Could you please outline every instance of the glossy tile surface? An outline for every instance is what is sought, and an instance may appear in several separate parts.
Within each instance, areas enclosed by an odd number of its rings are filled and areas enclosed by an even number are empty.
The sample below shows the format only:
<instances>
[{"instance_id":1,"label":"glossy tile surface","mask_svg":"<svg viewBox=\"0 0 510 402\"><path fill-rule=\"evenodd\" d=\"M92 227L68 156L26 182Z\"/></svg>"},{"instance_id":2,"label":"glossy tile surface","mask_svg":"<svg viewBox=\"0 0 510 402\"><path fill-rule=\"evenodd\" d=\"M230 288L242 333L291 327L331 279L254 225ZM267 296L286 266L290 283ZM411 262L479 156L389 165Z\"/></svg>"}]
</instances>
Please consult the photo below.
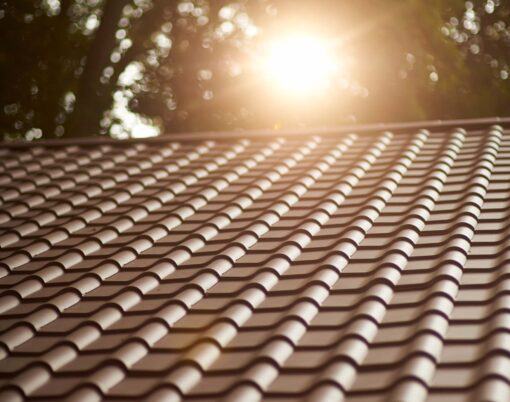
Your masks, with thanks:
<instances>
[{"instance_id":1,"label":"glossy tile surface","mask_svg":"<svg viewBox=\"0 0 510 402\"><path fill-rule=\"evenodd\" d=\"M510 130L488 125L485 129L460 128L387 132L186 141L33 145L0 149L0 401L7 401L332 401L510 401L510 270L508 246L510 231Z\"/></svg>"}]
</instances>

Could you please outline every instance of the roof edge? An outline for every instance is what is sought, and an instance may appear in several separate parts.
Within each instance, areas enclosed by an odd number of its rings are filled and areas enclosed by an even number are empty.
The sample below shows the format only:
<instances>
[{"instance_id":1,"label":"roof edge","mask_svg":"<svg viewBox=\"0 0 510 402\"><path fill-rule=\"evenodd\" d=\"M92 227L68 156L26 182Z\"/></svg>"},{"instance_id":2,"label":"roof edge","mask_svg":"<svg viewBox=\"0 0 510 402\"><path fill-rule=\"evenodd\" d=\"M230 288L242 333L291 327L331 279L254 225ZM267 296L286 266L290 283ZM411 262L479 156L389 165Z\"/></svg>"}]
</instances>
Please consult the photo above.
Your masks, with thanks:
<instances>
[{"instance_id":1,"label":"roof edge","mask_svg":"<svg viewBox=\"0 0 510 402\"><path fill-rule=\"evenodd\" d=\"M329 127L302 128L277 130L271 129L255 129L231 131L213 131L164 134L156 137L142 138L132 138L121 140L105 137L88 137L68 138L33 141L29 142L21 140L0 142L0 146L12 148L38 146L90 145L107 144L160 143L166 143L170 141L188 142L224 139L224 140L246 138L254 139L278 136L289 136L293 137L344 134L354 132L365 132L365 133L386 131L399 132L422 129L451 129L457 127L468 127L472 129L486 128L488 125L497 124L510 126L510 117L488 117L483 118L440 120L430 120L393 123L378 123L345 125Z\"/></svg>"}]
</instances>

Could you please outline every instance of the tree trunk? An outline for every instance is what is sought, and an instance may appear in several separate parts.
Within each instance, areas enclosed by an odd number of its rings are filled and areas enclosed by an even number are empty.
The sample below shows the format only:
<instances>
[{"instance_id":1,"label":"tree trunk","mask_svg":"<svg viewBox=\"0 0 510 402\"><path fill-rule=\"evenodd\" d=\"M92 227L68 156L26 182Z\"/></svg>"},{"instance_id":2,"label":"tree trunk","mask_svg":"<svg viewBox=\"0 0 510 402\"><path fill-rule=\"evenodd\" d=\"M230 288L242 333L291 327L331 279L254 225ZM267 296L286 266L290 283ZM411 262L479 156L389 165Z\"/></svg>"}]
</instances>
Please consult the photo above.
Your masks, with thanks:
<instances>
[{"instance_id":1,"label":"tree trunk","mask_svg":"<svg viewBox=\"0 0 510 402\"><path fill-rule=\"evenodd\" d=\"M106 84L99 82L105 68L112 64L110 58L112 52L116 45L115 34L118 28L118 23L122 15L123 8L128 4L130 0L105 0L101 21L90 47L76 96L76 101L66 129L66 136L76 137L98 135L103 113L112 105L112 93L116 83L110 82Z\"/></svg>"}]
</instances>

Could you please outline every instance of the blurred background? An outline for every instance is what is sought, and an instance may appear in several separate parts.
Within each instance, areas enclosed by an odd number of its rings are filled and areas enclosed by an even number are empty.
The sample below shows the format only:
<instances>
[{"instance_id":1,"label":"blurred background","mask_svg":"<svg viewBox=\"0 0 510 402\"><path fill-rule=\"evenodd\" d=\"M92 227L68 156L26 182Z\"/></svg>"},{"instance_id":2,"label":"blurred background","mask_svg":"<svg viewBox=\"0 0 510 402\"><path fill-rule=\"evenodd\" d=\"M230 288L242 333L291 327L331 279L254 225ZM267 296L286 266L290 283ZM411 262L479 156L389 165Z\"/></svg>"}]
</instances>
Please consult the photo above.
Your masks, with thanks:
<instances>
[{"instance_id":1,"label":"blurred background","mask_svg":"<svg viewBox=\"0 0 510 402\"><path fill-rule=\"evenodd\" d=\"M358 123L389 122L510 115L510 2L505 0L462 1L458 0L255 0L233 1L199 0L0 0L0 130L2 139L27 139L88 136L143 137L180 132L268 128L273 129L326 126Z\"/></svg>"}]
</instances>

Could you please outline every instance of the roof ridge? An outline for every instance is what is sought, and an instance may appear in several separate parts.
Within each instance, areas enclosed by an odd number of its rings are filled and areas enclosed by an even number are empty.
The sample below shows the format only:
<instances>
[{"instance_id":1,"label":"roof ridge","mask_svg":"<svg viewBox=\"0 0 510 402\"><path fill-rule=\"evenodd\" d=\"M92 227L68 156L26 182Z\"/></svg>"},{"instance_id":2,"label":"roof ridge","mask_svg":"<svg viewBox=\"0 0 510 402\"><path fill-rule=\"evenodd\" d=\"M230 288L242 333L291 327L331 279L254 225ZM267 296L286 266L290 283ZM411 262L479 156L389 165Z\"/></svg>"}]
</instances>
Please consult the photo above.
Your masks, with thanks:
<instances>
[{"instance_id":1,"label":"roof ridge","mask_svg":"<svg viewBox=\"0 0 510 402\"><path fill-rule=\"evenodd\" d=\"M365 133L386 131L403 132L410 130L427 129L450 129L460 126L468 126L472 129L485 128L489 124L502 124L510 126L510 117L494 117L462 119L432 120L386 123L352 124L348 125L317 127L274 130L275 129L257 129L226 131L211 131L165 134L159 136L146 138L132 138L120 140L107 137L88 137L51 139L36 141L0 141L1 146L12 148L19 147L63 145L97 145L108 144L165 143L173 141L188 142L211 140L232 140L244 138L255 139L263 139L277 135L285 137L290 136L295 137L342 134L353 132L365 132Z\"/></svg>"}]
</instances>

